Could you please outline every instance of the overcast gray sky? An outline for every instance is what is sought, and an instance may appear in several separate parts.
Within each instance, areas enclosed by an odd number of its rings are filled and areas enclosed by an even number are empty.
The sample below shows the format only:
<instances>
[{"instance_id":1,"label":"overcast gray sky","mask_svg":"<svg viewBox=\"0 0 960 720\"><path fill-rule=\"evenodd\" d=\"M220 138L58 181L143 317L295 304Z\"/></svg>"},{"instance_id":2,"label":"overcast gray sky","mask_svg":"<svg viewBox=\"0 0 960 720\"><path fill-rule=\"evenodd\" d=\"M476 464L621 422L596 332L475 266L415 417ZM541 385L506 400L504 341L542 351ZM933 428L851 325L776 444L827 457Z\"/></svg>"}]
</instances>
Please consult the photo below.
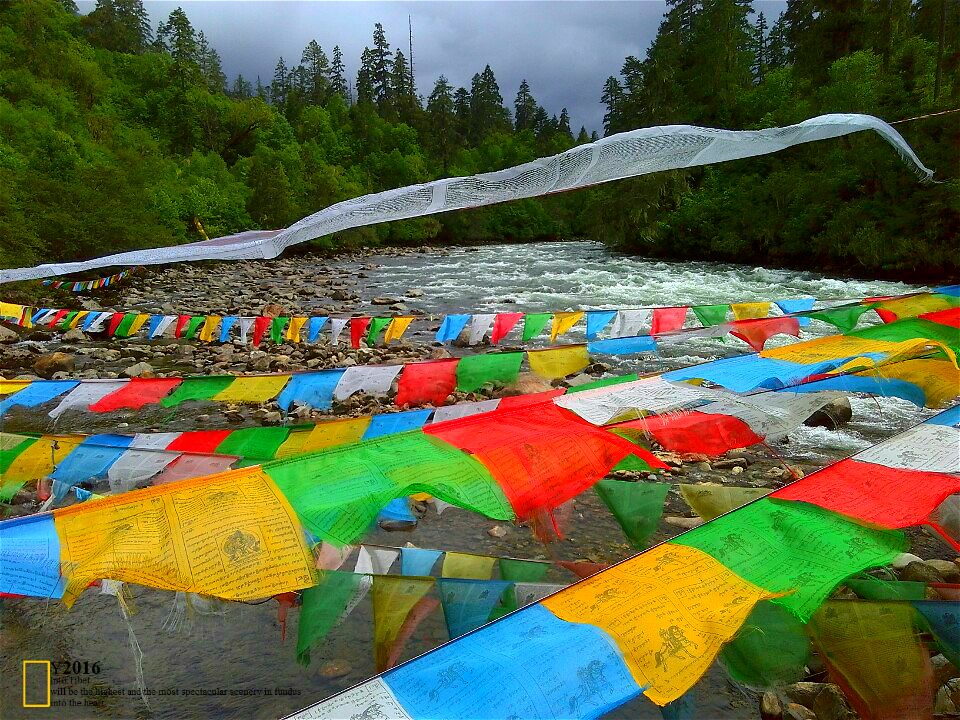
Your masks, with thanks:
<instances>
[{"instance_id":1,"label":"overcast gray sky","mask_svg":"<svg viewBox=\"0 0 960 720\"><path fill-rule=\"evenodd\" d=\"M238 73L255 82L257 75L268 85L279 56L289 65L298 64L303 48L315 38L329 55L334 45L342 47L350 81L354 83L361 51L372 43L373 23L382 22L392 49L399 47L407 54L407 17L412 16L415 73L419 93L427 97L441 72L456 86L469 87L472 76L489 63L496 76L506 105L511 108L521 79L526 78L537 101L554 115L567 106L575 133L581 125L601 133L604 108L599 101L604 80L617 73L627 55L642 57L658 29L665 5L655 0L524 0L349 2L307 2L272 0L150 0L144 3L155 26L181 5L196 29L203 30L222 58L224 70L231 84ZM762 0L753 4L769 18L776 18L786 3ZM82 12L89 12L96 4L92 0L77 2Z\"/></svg>"}]
</instances>

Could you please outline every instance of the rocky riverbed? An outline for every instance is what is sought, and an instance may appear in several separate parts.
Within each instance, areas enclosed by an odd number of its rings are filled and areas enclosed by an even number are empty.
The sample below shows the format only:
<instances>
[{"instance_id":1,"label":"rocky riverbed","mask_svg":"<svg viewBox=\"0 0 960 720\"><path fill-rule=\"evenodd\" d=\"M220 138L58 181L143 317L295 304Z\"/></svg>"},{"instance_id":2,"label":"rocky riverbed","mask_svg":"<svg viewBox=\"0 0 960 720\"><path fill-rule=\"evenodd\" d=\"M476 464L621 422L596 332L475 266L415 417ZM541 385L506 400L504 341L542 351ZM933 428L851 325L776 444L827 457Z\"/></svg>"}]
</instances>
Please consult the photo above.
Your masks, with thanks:
<instances>
[{"instance_id":1,"label":"rocky riverbed","mask_svg":"<svg viewBox=\"0 0 960 720\"><path fill-rule=\"evenodd\" d=\"M675 265L619 258L584 242L546 245L443 249L427 248L355 253L332 259L304 256L262 262L208 263L146 271L108 295L79 296L75 308L170 314L269 315L412 315L417 319L404 340L387 347L353 349L321 343L247 345L140 339L116 340L74 329L63 334L42 329L0 333L0 372L7 378L103 378L290 371L409 361L472 352L472 348L439 346L431 341L444 312L535 310L767 300L774 285L778 297L815 296L825 299L903 292L915 289L898 283L855 283L803 273L694 263ZM368 603L361 604L343 626L332 632L308 669L295 663L296 610L292 612L285 643L281 641L276 602L253 605L207 602L171 631L172 594L141 588L132 588L137 613L130 618L129 632L113 597L88 590L72 610L31 600L4 599L0 612L3 625L2 694L17 695L21 659L100 659L102 671L96 682L122 694L101 696L99 705L50 709L50 717L164 718L277 717L372 675L372 618ZM662 519L650 543L662 542L701 522L682 499L677 484L706 482L771 490L929 416L900 401L852 399L849 422L803 427L768 451L754 448L711 459L656 451L671 468L662 474L615 471L619 480L671 482ZM520 557L611 563L633 554L614 518L592 491L572 501L564 539L543 545L527 527L496 523L454 507L439 515L428 503L416 528L406 533L377 528L368 541ZM324 412L302 408L286 418L272 402L260 407L187 403L176 410L99 413L65 413L54 429L65 432L130 432L226 428L310 421L398 410L388 399L359 395ZM846 719L854 716L815 661L805 682L765 696L732 683L716 664L693 690L699 718L775 718ZM555 384L578 384L614 374L657 371L743 351L733 344L701 339L651 357L595 362L580 375ZM909 530L913 557L902 557L895 572L901 579L958 583L960 572L953 553L924 530ZM957 669L937 655L938 710L945 714L960 707ZM404 654L409 658L447 640L438 612L421 626ZM53 427L44 413L13 408L3 420L6 431L50 431ZM550 388L543 380L524 373L513 386L457 395L458 402ZM655 718L661 713L642 697L610 713L611 718ZM145 702L137 691L131 636L143 651L143 678L150 693ZM12 515L36 511L37 499L28 491L16 497ZM546 581L572 583L571 573L554 567ZM217 695L216 688L250 690L249 694ZM187 689L212 691L184 696ZM266 688L291 692L255 693Z\"/></svg>"}]
</instances>

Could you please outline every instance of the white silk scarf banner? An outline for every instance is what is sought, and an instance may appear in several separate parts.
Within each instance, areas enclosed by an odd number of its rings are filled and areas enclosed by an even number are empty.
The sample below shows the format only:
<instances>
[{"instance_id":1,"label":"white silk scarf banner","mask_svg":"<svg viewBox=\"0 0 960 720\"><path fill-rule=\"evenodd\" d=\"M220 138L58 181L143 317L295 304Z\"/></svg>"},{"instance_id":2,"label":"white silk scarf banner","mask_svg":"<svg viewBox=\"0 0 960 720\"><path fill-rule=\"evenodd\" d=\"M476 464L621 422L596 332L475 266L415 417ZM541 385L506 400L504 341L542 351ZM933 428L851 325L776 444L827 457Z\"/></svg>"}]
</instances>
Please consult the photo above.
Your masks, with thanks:
<instances>
[{"instance_id":1,"label":"white silk scarf banner","mask_svg":"<svg viewBox=\"0 0 960 720\"><path fill-rule=\"evenodd\" d=\"M496 318L496 314L474 314L471 318L469 340L470 345L478 344L490 330Z\"/></svg>"},{"instance_id":2,"label":"white silk scarf banner","mask_svg":"<svg viewBox=\"0 0 960 720\"><path fill-rule=\"evenodd\" d=\"M56 419L70 408L81 408L86 411L89 406L97 402L106 396L124 387L128 381L127 380L110 381L81 382L53 409L48 413L51 418Z\"/></svg>"},{"instance_id":3,"label":"white silk scarf banner","mask_svg":"<svg viewBox=\"0 0 960 720\"><path fill-rule=\"evenodd\" d=\"M361 391L375 395L382 395L388 393L393 381L402 369L403 365L391 365L389 366L356 366L347 368L334 389L334 398L341 401L346 399L356 392Z\"/></svg>"}]
</instances>

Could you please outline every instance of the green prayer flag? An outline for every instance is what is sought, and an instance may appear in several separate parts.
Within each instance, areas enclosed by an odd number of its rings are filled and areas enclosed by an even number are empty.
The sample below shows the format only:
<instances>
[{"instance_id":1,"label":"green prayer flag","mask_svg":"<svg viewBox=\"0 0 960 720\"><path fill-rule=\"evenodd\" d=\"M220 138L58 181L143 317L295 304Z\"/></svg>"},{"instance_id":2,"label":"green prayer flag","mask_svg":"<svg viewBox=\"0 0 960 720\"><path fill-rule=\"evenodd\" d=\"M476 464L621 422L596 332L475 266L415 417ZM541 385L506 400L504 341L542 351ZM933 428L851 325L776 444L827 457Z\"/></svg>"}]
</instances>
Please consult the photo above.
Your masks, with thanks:
<instances>
[{"instance_id":1,"label":"green prayer flag","mask_svg":"<svg viewBox=\"0 0 960 720\"><path fill-rule=\"evenodd\" d=\"M288 317L276 317L272 319L270 329L270 336L272 343L279 344L283 343L285 330L290 318Z\"/></svg>"},{"instance_id":2,"label":"green prayer flag","mask_svg":"<svg viewBox=\"0 0 960 720\"><path fill-rule=\"evenodd\" d=\"M811 504L764 498L675 537L671 542L701 549L745 579L772 592L790 594L771 600L806 621L838 584L847 578L868 568L888 564L908 546L901 531L877 529L856 523L838 514Z\"/></svg>"},{"instance_id":3,"label":"green prayer flag","mask_svg":"<svg viewBox=\"0 0 960 720\"><path fill-rule=\"evenodd\" d=\"M198 330L205 320L205 316L191 316L186 328L181 336L187 339L192 339L195 337ZM124 317L124 322L127 320Z\"/></svg>"},{"instance_id":4,"label":"green prayer flag","mask_svg":"<svg viewBox=\"0 0 960 720\"><path fill-rule=\"evenodd\" d=\"M114 337L127 337L129 334L131 326L137 317L137 313L126 313L123 317L114 332Z\"/></svg>"},{"instance_id":5,"label":"green prayer flag","mask_svg":"<svg viewBox=\"0 0 960 720\"><path fill-rule=\"evenodd\" d=\"M872 309L873 305L867 304L860 304L850 307L844 307L832 308L806 314L808 317L820 320L829 324L833 325L839 329L841 333L847 333L855 327L860 317L869 310Z\"/></svg>"},{"instance_id":6,"label":"green prayer flag","mask_svg":"<svg viewBox=\"0 0 960 720\"><path fill-rule=\"evenodd\" d=\"M734 679L754 689L765 689L783 686L803 679L810 653L809 644L804 625L794 616L778 605L767 601L761 601L756 604L737 634L721 651L720 658Z\"/></svg>"},{"instance_id":7,"label":"green prayer flag","mask_svg":"<svg viewBox=\"0 0 960 720\"><path fill-rule=\"evenodd\" d=\"M366 577L362 574L330 570L322 573L320 584L302 591L302 603L299 618L297 648L297 661L305 666L310 664L310 648L323 639L338 623L359 591L361 582Z\"/></svg>"},{"instance_id":8,"label":"green prayer flag","mask_svg":"<svg viewBox=\"0 0 960 720\"><path fill-rule=\"evenodd\" d=\"M27 438L11 448L0 450L0 480L6 474L13 461L32 445L37 442L37 438ZM0 486L0 502L8 503L30 478L22 476L6 479Z\"/></svg>"},{"instance_id":9,"label":"green prayer flag","mask_svg":"<svg viewBox=\"0 0 960 720\"><path fill-rule=\"evenodd\" d=\"M767 488L753 488L721 485L712 483L692 484L680 483L680 490L684 499L694 512L704 520L708 521L770 493Z\"/></svg>"},{"instance_id":10,"label":"green prayer flag","mask_svg":"<svg viewBox=\"0 0 960 720\"><path fill-rule=\"evenodd\" d=\"M547 324L551 319L552 315L549 313L535 313L531 314L526 314L524 318L524 326L522 336L522 341L527 341L542 333Z\"/></svg>"},{"instance_id":11,"label":"green prayer flag","mask_svg":"<svg viewBox=\"0 0 960 720\"><path fill-rule=\"evenodd\" d=\"M597 494L614 516L632 545L638 549L645 549L648 539L656 529L662 515L666 495L670 488L669 483L631 482L602 478L594 487Z\"/></svg>"},{"instance_id":12,"label":"green prayer flag","mask_svg":"<svg viewBox=\"0 0 960 720\"><path fill-rule=\"evenodd\" d=\"M704 306L694 306L691 308L703 327L711 327L725 322L729 305L708 305Z\"/></svg>"},{"instance_id":13,"label":"green prayer flag","mask_svg":"<svg viewBox=\"0 0 960 720\"><path fill-rule=\"evenodd\" d=\"M912 339L920 339L925 338L939 341L944 343L956 352L960 352L960 329L944 324L917 318L910 318L887 324L868 327L850 333L851 336L884 341L897 342Z\"/></svg>"},{"instance_id":14,"label":"green prayer flag","mask_svg":"<svg viewBox=\"0 0 960 720\"><path fill-rule=\"evenodd\" d=\"M424 492L449 503L475 511L493 519L513 520L514 513L502 490L482 463L458 448L417 430L384 436L363 442L337 446L309 455L266 463L263 467L285 495L305 526L320 538L339 544L349 544L365 533L380 511L394 498Z\"/></svg>"},{"instance_id":15,"label":"green prayer flag","mask_svg":"<svg viewBox=\"0 0 960 720\"><path fill-rule=\"evenodd\" d=\"M621 461L616 464L612 470L617 470L639 472L648 472L652 471L651 466L645 461L639 457L631 454L624 457ZM613 433L633 442L633 439L628 437L626 433L620 432Z\"/></svg>"},{"instance_id":16,"label":"green prayer flag","mask_svg":"<svg viewBox=\"0 0 960 720\"><path fill-rule=\"evenodd\" d=\"M922 582L910 581L885 581L869 576L862 579L849 579L844 583L861 598L872 601L913 601L925 599L926 584Z\"/></svg>"},{"instance_id":17,"label":"green prayer flag","mask_svg":"<svg viewBox=\"0 0 960 720\"><path fill-rule=\"evenodd\" d=\"M638 379L638 375L634 373L628 375L603 378L593 382L569 388L566 394L587 390L634 381Z\"/></svg>"},{"instance_id":18,"label":"green prayer flag","mask_svg":"<svg viewBox=\"0 0 960 720\"><path fill-rule=\"evenodd\" d=\"M228 387L234 380L234 376L207 376L203 377L187 377L176 387L172 393L161 400L161 404L165 407L174 407L187 400L202 400L210 398Z\"/></svg>"},{"instance_id":19,"label":"green prayer flag","mask_svg":"<svg viewBox=\"0 0 960 720\"><path fill-rule=\"evenodd\" d=\"M60 329L66 329L69 327L69 323L76 317L79 311L72 311L67 314L61 321L58 325Z\"/></svg>"},{"instance_id":20,"label":"green prayer flag","mask_svg":"<svg viewBox=\"0 0 960 720\"><path fill-rule=\"evenodd\" d=\"M288 438L290 427L251 427L233 431L217 446L215 452L219 454L236 455L244 459L260 461L273 459L278 448Z\"/></svg>"},{"instance_id":21,"label":"green prayer flag","mask_svg":"<svg viewBox=\"0 0 960 720\"><path fill-rule=\"evenodd\" d=\"M391 322L392 318L387 318L375 317L371 319L366 340L367 346L374 346L377 342L379 335L386 327Z\"/></svg>"},{"instance_id":22,"label":"green prayer flag","mask_svg":"<svg viewBox=\"0 0 960 720\"><path fill-rule=\"evenodd\" d=\"M478 389L487 382L495 382L503 384L508 384L516 380L524 355L521 351L513 353L499 353L471 355L462 357L457 364L456 372L457 378L457 390L463 392L471 392Z\"/></svg>"},{"instance_id":23,"label":"green prayer flag","mask_svg":"<svg viewBox=\"0 0 960 720\"><path fill-rule=\"evenodd\" d=\"M527 560L504 558L499 558L498 560L501 579L517 582L541 582L547 573L551 564L547 562L531 561Z\"/></svg>"}]
</instances>

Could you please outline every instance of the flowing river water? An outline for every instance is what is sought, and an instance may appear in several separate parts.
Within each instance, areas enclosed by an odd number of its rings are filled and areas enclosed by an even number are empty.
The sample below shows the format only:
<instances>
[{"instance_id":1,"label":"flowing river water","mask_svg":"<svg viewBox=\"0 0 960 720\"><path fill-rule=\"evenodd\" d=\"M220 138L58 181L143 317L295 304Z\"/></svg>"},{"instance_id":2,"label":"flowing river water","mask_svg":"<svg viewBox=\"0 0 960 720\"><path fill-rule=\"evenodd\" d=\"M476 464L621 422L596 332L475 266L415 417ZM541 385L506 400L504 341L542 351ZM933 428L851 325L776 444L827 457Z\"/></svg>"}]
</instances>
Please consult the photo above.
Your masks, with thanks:
<instances>
[{"instance_id":1,"label":"flowing river water","mask_svg":"<svg viewBox=\"0 0 960 720\"><path fill-rule=\"evenodd\" d=\"M115 597L89 589L69 612L57 603L5 598L2 602L2 716L13 718L277 718L373 675L372 609L367 599L314 651L312 664L305 668L295 661L298 610L291 610L282 641L276 601L239 605L196 599L181 613L172 593L132 587L129 620L124 619ZM806 297L830 300L910 292L920 288L902 283L829 278L815 273L695 262L669 263L619 255L593 243L568 242L455 248L443 254L415 254L329 261L303 258L303 272L331 270L362 278L359 292L366 303L378 295L400 298L414 287L424 294L403 299L410 308L434 316L456 311L536 311L701 304ZM518 557L613 561L631 554L618 525L591 492L578 498L568 539L545 550L526 528L503 525L503 538L487 533L497 523L453 507L439 516L431 508L417 529L407 534L375 530L367 540L397 547L404 544ZM853 399L853 421L838 430L802 427L780 449L790 459L816 468L912 425L930 414L898 399ZM21 663L26 660L98 662L99 673L78 676L78 685L55 680L53 700L64 704L46 709L21 708ZM716 664L692 691L699 718L757 718L757 696L732 684ZM702 339L665 346L657 356L640 356L615 363L614 372L665 370L746 351L742 342ZM446 630L439 610L419 627L402 656L408 659L446 641ZM607 715L612 718L659 718L660 711L642 696ZM805 331L804 338L827 334L830 327L814 321ZM568 572L552 568L547 582L573 582ZM679 530L662 524L652 542L662 541ZM673 496L667 508L680 513L682 503ZM138 664L147 696L144 701L138 688Z\"/></svg>"}]
</instances>

